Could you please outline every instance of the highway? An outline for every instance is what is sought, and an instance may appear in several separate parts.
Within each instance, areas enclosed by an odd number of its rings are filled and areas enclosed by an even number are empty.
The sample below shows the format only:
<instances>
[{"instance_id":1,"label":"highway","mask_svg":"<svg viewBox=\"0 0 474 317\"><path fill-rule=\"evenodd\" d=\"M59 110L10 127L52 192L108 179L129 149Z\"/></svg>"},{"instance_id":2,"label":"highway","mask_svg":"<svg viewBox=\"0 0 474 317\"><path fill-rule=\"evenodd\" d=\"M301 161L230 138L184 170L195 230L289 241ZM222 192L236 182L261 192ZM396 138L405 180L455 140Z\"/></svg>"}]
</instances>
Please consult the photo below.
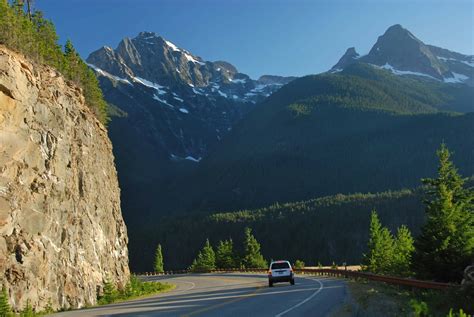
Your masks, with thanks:
<instances>
[{"instance_id":1,"label":"highway","mask_svg":"<svg viewBox=\"0 0 474 317\"><path fill-rule=\"evenodd\" d=\"M296 285L292 286L288 283L279 283L269 289L266 275L259 274L229 273L218 273L214 274L196 274L148 277L145 279L152 281L168 282L177 285L172 291L143 299L135 300L87 309L58 313L53 316L175 316L217 316L221 317L230 316L327 316L342 305L347 295L346 285L343 279L308 276L296 276Z\"/></svg>"}]
</instances>

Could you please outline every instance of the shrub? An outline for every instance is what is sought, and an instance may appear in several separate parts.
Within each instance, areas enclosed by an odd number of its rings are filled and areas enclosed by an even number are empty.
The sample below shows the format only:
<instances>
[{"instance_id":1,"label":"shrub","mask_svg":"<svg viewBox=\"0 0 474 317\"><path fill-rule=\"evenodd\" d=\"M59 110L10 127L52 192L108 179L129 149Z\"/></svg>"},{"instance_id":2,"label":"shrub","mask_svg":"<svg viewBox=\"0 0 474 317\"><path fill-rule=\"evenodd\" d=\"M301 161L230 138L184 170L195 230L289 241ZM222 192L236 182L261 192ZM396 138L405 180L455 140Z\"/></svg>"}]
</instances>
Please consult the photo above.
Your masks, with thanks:
<instances>
[{"instance_id":1,"label":"shrub","mask_svg":"<svg viewBox=\"0 0 474 317\"><path fill-rule=\"evenodd\" d=\"M303 269L305 267L305 263L304 262L300 260L296 260L294 264L294 267L297 269Z\"/></svg>"}]
</instances>

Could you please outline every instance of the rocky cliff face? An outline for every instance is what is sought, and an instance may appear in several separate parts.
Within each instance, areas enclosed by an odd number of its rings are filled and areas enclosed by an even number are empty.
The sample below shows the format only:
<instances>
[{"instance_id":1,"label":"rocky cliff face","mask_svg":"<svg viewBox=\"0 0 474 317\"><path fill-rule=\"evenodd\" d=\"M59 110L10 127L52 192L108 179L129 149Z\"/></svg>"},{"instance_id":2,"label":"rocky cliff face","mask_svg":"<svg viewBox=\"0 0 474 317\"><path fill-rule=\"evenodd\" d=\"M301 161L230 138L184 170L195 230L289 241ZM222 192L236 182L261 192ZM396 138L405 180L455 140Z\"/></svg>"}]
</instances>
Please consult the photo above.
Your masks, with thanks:
<instances>
[{"instance_id":1,"label":"rocky cliff face","mask_svg":"<svg viewBox=\"0 0 474 317\"><path fill-rule=\"evenodd\" d=\"M50 301L54 308L80 307L94 303L105 278L109 277L120 285L129 279L127 234L120 210L120 195L111 144L106 130L87 107L80 89L68 82L57 72L51 68L32 64L23 57L0 46L0 284L5 285L10 295L10 303L17 309L22 309L28 301L40 310Z\"/></svg>"}]
</instances>

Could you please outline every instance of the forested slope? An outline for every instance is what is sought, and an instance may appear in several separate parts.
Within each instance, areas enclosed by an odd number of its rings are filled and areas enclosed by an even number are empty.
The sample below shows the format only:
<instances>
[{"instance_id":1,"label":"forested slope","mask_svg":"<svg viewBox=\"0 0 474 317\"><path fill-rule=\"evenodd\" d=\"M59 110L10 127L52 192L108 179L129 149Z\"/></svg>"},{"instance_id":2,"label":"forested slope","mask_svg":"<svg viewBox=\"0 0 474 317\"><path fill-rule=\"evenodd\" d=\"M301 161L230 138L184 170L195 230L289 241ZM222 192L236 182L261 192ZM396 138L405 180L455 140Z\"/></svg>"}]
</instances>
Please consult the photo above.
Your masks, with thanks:
<instances>
[{"instance_id":1,"label":"forested slope","mask_svg":"<svg viewBox=\"0 0 474 317\"><path fill-rule=\"evenodd\" d=\"M215 246L219 240L232 238L237 249L242 244L244 228L248 226L252 228L257 240L261 242L263 255L268 259L287 258L292 260L301 259L306 263L314 265L319 262L326 264L337 262L360 263L367 244L370 213L374 207L378 211L383 223L394 229L404 223L416 234L423 221L424 216L420 190L400 190L402 191L368 194L338 195L292 203L274 204L265 208L211 214L203 213L163 218L159 223L143 227L139 238L130 241L130 255L135 260L132 264L135 271L151 270L153 259L154 249L158 243L162 244L165 264L168 270L188 267L207 237Z\"/></svg>"},{"instance_id":2,"label":"forested slope","mask_svg":"<svg viewBox=\"0 0 474 317\"><path fill-rule=\"evenodd\" d=\"M397 76L369 65L355 64L340 73L309 76L296 80L285 86L260 105L238 124L227 138L221 142L207 158L202 161L194 175L176 182L172 201L184 201L183 205L173 208L187 210L230 210L268 205L277 201L291 201L344 193L363 192L376 192L416 187L420 178L434 175L436 163L435 152L443 140L454 152L456 164L464 175L474 175L474 113L465 113L474 110L473 88L463 85L448 85L429 80L421 80Z\"/></svg>"}]
</instances>

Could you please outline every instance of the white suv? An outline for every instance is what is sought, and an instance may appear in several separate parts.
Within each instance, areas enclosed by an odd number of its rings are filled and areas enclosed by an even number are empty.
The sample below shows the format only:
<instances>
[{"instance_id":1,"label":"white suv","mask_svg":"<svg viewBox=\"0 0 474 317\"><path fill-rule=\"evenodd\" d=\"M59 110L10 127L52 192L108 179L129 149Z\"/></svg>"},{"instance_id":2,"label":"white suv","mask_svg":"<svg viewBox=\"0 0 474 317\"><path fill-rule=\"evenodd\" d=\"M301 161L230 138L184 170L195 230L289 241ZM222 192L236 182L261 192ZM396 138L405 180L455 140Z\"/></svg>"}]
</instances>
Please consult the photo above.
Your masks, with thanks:
<instances>
[{"instance_id":1,"label":"white suv","mask_svg":"<svg viewBox=\"0 0 474 317\"><path fill-rule=\"evenodd\" d=\"M293 270L289 261L273 261L270 265L268 273L269 287L273 287L273 283L284 282L290 282L293 286L295 283Z\"/></svg>"}]
</instances>

